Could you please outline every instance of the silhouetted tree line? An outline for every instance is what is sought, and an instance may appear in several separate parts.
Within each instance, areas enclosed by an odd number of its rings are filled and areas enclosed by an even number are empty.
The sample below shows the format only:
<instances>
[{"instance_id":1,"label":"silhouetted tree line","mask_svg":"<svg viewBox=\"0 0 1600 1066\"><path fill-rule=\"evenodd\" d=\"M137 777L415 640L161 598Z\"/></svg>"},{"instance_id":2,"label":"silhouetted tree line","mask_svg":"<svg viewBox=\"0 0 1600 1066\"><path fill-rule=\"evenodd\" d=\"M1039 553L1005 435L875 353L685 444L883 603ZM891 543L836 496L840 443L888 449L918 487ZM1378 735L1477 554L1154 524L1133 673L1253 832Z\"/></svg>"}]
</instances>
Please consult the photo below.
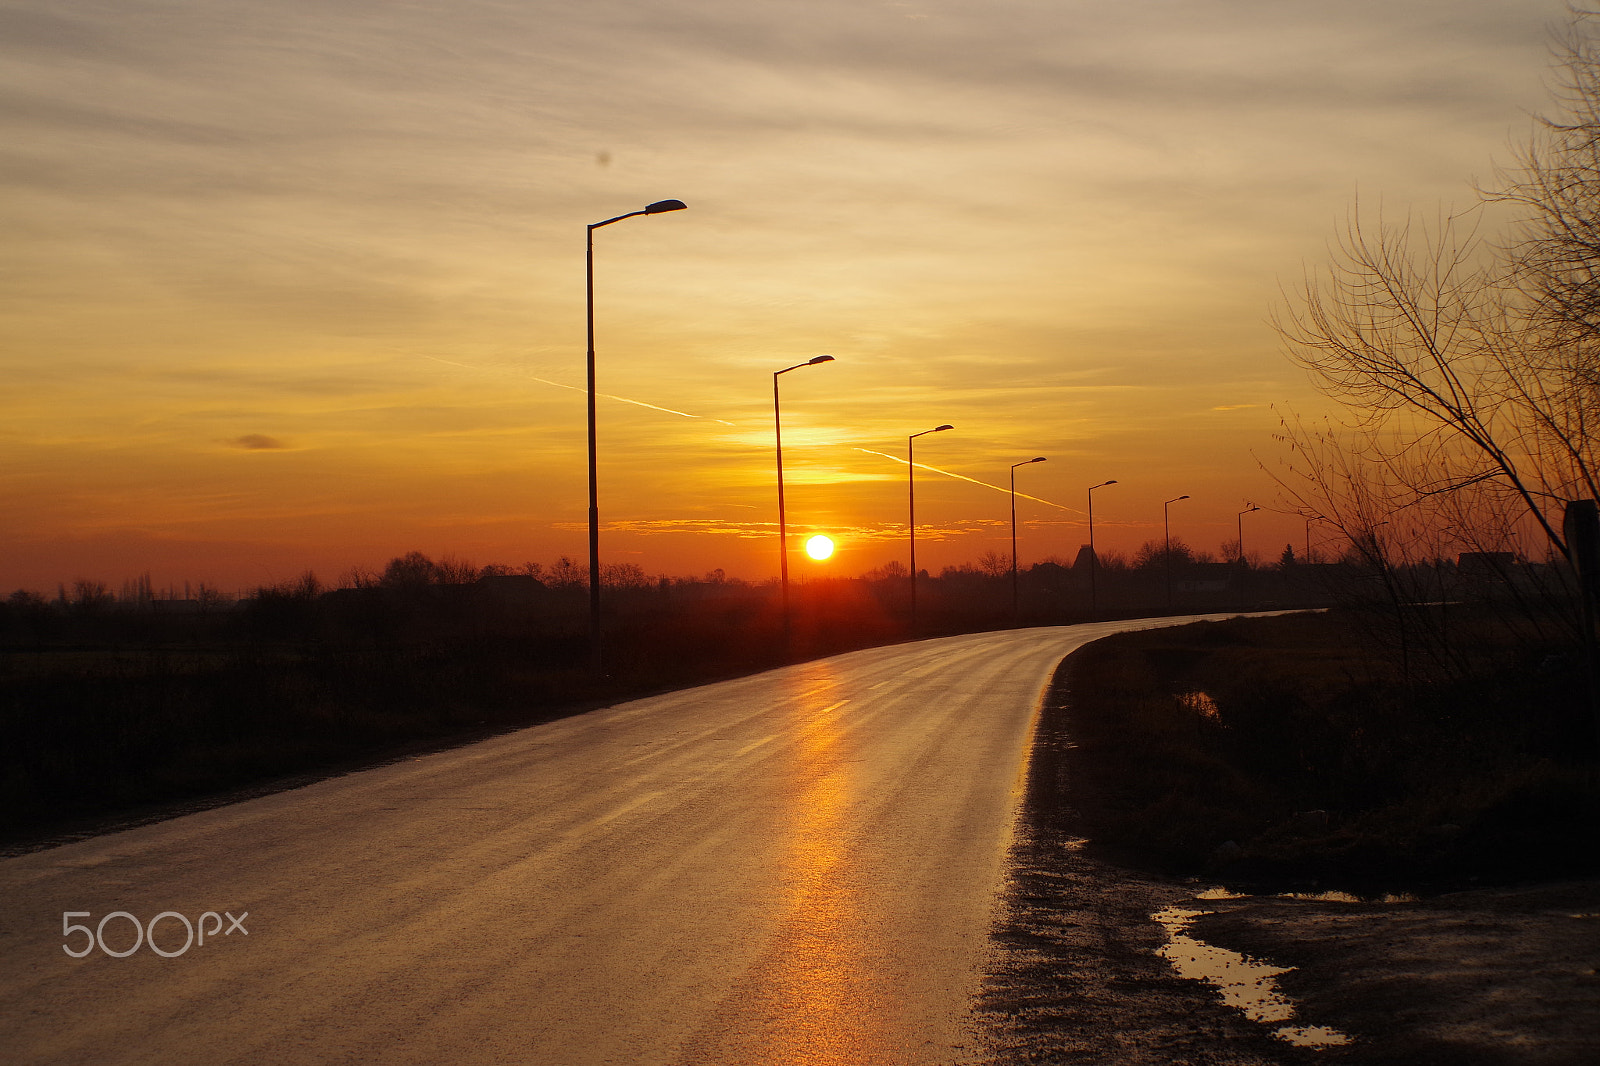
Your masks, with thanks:
<instances>
[{"instance_id":1,"label":"silhouetted tree line","mask_svg":"<svg viewBox=\"0 0 1600 1066\"><path fill-rule=\"evenodd\" d=\"M120 594L102 581L81 580L59 586L55 597L18 589L0 603L0 638L15 645L61 640L157 641L204 637L221 640L331 639L364 637L373 640L436 639L461 631L472 637L500 631L531 637L586 627L588 567L564 555L551 564L479 565L450 556L436 559L412 550L376 570L354 569L330 586L311 571L234 596L202 585L192 590L155 589L147 573L123 582ZM1226 561L1174 539L1170 545L1149 540L1130 558L1118 553L1082 554L1073 565L1053 557L1020 569L1017 583L1027 599L1026 619L1043 625L1086 620L1088 566L1097 566L1107 609L1148 611L1164 607L1167 575L1171 574L1175 600L1198 609L1257 606L1264 602L1318 603L1325 595L1289 545L1270 567L1253 551L1245 560ZM718 568L697 577L650 575L634 563L610 563L602 567L606 611L615 618L699 610L693 606L712 599L745 605L735 611L765 618L775 609L776 583L743 581ZM931 608L951 611L942 629L1010 624L1010 556L992 551L971 562L918 574ZM892 617L907 606L909 574L903 563L894 560L855 578L816 578L795 584L794 597L801 612L811 603L850 604L864 617Z\"/></svg>"}]
</instances>

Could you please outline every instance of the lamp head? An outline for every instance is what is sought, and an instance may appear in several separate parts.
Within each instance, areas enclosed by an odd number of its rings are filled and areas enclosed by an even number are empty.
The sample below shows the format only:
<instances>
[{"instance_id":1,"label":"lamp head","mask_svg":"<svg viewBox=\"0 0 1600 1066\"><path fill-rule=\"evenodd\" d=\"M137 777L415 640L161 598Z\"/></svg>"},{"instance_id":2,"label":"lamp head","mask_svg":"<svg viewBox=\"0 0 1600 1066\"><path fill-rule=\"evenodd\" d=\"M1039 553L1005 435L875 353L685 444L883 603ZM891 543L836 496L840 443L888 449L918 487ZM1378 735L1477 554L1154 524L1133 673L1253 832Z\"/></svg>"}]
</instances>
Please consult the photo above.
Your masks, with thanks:
<instances>
[{"instance_id":1,"label":"lamp head","mask_svg":"<svg viewBox=\"0 0 1600 1066\"><path fill-rule=\"evenodd\" d=\"M819 355L809 360L807 365L816 365L832 361L834 361L834 357L830 355Z\"/></svg>"},{"instance_id":2,"label":"lamp head","mask_svg":"<svg viewBox=\"0 0 1600 1066\"><path fill-rule=\"evenodd\" d=\"M687 205L679 199L669 199L647 205L644 209L645 214L655 214L686 209Z\"/></svg>"},{"instance_id":3,"label":"lamp head","mask_svg":"<svg viewBox=\"0 0 1600 1066\"><path fill-rule=\"evenodd\" d=\"M931 432L936 432L950 430L954 428L952 425L946 424L934 428Z\"/></svg>"},{"instance_id":4,"label":"lamp head","mask_svg":"<svg viewBox=\"0 0 1600 1066\"><path fill-rule=\"evenodd\" d=\"M1028 461L1030 463L1037 463L1047 461L1047 457L1040 456Z\"/></svg>"},{"instance_id":5,"label":"lamp head","mask_svg":"<svg viewBox=\"0 0 1600 1066\"><path fill-rule=\"evenodd\" d=\"M1177 500L1185 500L1190 498L1190 496L1186 494L1177 498L1172 502L1177 502Z\"/></svg>"}]
</instances>

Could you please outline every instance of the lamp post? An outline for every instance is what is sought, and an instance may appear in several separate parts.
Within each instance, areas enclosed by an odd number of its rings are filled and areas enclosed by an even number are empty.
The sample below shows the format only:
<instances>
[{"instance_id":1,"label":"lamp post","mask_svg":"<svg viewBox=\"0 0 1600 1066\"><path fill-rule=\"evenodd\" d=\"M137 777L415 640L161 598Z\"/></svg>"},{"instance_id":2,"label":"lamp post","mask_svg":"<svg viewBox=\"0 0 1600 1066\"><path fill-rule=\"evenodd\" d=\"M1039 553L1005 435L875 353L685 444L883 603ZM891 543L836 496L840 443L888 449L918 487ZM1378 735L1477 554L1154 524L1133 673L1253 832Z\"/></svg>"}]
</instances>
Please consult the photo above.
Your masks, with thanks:
<instances>
[{"instance_id":1,"label":"lamp post","mask_svg":"<svg viewBox=\"0 0 1600 1066\"><path fill-rule=\"evenodd\" d=\"M1261 510L1260 506L1252 505L1237 514L1238 538L1238 560L1241 570L1246 566L1246 561L1244 547L1242 537L1242 515L1246 513L1250 513Z\"/></svg>"},{"instance_id":2,"label":"lamp post","mask_svg":"<svg viewBox=\"0 0 1600 1066\"><path fill-rule=\"evenodd\" d=\"M1010 466L1011 535L1011 577L1013 605L1013 621L1015 625L1020 619L1018 581L1018 563L1015 471L1018 467L1047 461L1047 457L1038 457Z\"/></svg>"},{"instance_id":3,"label":"lamp post","mask_svg":"<svg viewBox=\"0 0 1600 1066\"><path fill-rule=\"evenodd\" d=\"M1097 615L1097 581L1098 559L1094 544L1093 505L1093 490L1118 483L1113 479L1088 488L1088 523L1090 558L1091 608L1091 615Z\"/></svg>"},{"instance_id":4,"label":"lamp post","mask_svg":"<svg viewBox=\"0 0 1600 1066\"><path fill-rule=\"evenodd\" d=\"M1305 524L1305 562L1309 564L1313 562L1312 554L1311 527L1313 521L1320 520L1320 516L1313 516L1304 518Z\"/></svg>"},{"instance_id":5,"label":"lamp post","mask_svg":"<svg viewBox=\"0 0 1600 1066\"><path fill-rule=\"evenodd\" d=\"M778 506L780 533L780 575L782 614L785 642L787 647L790 627L785 503L781 438L781 419L779 403L779 376L792 370L833 361L834 357L830 355L819 355L805 362L788 367L773 373L773 397L774 405Z\"/></svg>"},{"instance_id":6,"label":"lamp post","mask_svg":"<svg viewBox=\"0 0 1600 1066\"><path fill-rule=\"evenodd\" d=\"M914 459L914 440L920 436L953 429L953 425L945 424L929 430L909 435L908 440L908 521L910 540L910 625L914 634L916 625L916 606L917 570L915 544Z\"/></svg>"},{"instance_id":7,"label":"lamp post","mask_svg":"<svg viewBox=\"0 0 1600 1066\"><path fill-rule=\"evenodd\" d=\"M592 670L598 674L602 668L600 601L599 526L598 509L596 429L596 372L594 330L594 230L634 216L661 213L685 209L687 205L674 199L655 202L642 209L588 225L586 248L587 359L587 436L588 458L588 514L590 617L590 657Z\"/></svg>"},{"instance_id":8,"label":"lamp post","mask_svg":"<svg viewBox=\"0 0 1600 1066\"><path fill-rule=\"evenodd\" d=\"M1164 552L1167 593L1167 604L1169 611L1173 609L1172 562L1170 528L1168 509L1171 503L1189 499L1188 495L1181 496L1164 502L1163 507L1165 547Z\"/></svg>"},{"instance_id":9,"label":"lamp post","mask_svg":"<svg viewBox=\"0 0 1600 1066\"><path fill-rule=\"evenodd\" d=\"M1370 546L1370 553L1369 557L1380 570L1386 569L1386 560L1378 532L1380 526L1390 524L1390 520L1384 519L1370 524L1364 534L1358 531L1352 538L1353 545L1360 551L1363 540ZM1367 551L1362 554L1368 555Z\"/></svg>"}]
</instances>

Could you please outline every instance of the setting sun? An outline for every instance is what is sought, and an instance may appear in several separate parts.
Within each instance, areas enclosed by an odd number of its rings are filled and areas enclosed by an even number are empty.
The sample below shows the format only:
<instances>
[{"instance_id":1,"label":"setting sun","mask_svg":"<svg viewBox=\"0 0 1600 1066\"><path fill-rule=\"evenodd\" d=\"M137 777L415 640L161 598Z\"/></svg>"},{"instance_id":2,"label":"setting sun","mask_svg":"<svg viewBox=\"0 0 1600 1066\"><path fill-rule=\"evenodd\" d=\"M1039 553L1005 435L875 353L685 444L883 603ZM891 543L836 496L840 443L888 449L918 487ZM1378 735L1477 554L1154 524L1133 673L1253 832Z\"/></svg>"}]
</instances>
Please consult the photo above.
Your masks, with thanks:
<instances>
[{"instance_id":1,"label":"setting sun","mask_svg":"<svg viewBox=\"0 0 1600 1066\"><path fill-rule=\"evenodd\" d=\"M819 561L825 560L831 556L834 550L834 542L828 537L820 534L807 539L805 546L806 553L813 559Z\"/></svg>"}]
</instances>

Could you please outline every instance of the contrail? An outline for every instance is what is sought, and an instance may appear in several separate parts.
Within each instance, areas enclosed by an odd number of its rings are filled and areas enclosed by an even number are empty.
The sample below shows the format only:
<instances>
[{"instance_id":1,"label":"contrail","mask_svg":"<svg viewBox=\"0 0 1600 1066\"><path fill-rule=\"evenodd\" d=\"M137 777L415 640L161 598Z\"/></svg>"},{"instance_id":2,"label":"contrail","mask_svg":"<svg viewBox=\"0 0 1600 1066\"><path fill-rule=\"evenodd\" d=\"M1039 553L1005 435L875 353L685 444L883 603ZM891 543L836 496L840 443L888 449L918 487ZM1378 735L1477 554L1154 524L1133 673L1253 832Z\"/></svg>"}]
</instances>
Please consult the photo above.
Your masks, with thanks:
<instances>
[{"instance_id":1,"label":"contrail","mask_svg":"<svg viewBox=\"0 0 1600 1066\"><path fill-rule=\"evenodd\" d=\"M713 421L728 426L734 426L734 423L721 419L684 412L613 394L597 393L596 395L611 400L692 419ZM527 375L533 380L555 387L586 393L586 389L561 383L533 375ZM464 364L430 355L423 357L434 361L486 372L489 368Z\"/></svg>"},{"instance_id":2,"label":"contrail","mask_svg":"<svg viewBox=\"0 0 1600 1066\"><path fill-rule=\"evenodd\" d=\"M998 486L969 477L921 463L915 463L916 467L986 487L1010 495L1011 490L1007 487ZM1024 493L1018 492L1017 496L1074 513L1082 513L1073 508ZM881 456L906 465L908 460L894 455L855 446L854 450Z\"/></svg>"},{"instance_id":3,"label":"contrail","mask_svg":"<svg viewBox=\"0 0 1600 1066\"><path fill-rule=\"evenodd\" d=\"M713 421L732 427L736 424L721 419L679 411L632 399L611 394L597 393L596 395L612 400L666 413L677 415L692 419ZM534 380L552 386L586 393L586 389L568 385L532 375L528 375Z\"/></svg>"}]
</instances>

